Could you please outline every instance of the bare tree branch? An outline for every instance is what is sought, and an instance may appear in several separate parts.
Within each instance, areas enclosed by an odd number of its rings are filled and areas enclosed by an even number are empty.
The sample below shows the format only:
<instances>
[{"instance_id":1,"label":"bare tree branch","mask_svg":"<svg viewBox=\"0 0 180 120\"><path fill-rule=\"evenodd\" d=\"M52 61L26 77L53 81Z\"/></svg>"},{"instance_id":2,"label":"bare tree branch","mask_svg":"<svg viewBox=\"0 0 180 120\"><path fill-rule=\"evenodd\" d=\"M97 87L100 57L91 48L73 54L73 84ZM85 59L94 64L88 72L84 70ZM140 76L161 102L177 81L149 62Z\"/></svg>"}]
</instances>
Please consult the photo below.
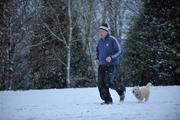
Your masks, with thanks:
<instances>
[{"instance_id":1,"label":"bare tree branch","mask_svg":"<svg viewBox=\"0 0 180 120\"><path fill-rule=\"evenodd\" d=\"M30 46L25 47L28 48L30 48L38 46L49 42L53 42L49 40L48 41L44 41L43 43L43 40L38 43ZM48 35L48 37L49 37L49 36Z\"/></svg>"},{"instance_id":2,"label":"bare tree branch","mask_svg":"<svg viewBox=\"0 0 180 120\"><path fill-rule=\"evenodd\" d=\"M40 18L40 19L43 24L49 31L52 35L53 36L56 38L58 38L56 39L62 42L67 46L66 42L54 33L46 23Z\"/></svg>"},{"instance_id":3,"label":"bare tree branch","mask_svg":"<svg viewBox=\"0 0 180 120\"><path fill-rule=\"evenodd\" d=\"M56 53L54 49L56 47L53 47L53 54L57 59L57 60L65 66L66 66L68 65L64 63ZM54 45L53 44L53 46L54 46Z\"/></svg>"}]
</instances>

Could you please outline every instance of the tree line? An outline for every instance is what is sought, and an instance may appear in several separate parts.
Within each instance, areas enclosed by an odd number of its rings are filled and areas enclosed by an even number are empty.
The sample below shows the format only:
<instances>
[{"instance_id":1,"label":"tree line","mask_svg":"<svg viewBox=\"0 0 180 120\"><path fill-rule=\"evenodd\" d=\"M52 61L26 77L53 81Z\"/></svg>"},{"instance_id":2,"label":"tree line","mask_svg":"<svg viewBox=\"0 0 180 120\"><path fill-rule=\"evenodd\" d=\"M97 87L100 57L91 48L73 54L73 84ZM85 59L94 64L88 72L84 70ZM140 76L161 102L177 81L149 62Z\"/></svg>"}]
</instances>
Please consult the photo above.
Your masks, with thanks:
<instances>
[{"instance_id":1,"label":"tree line","mask_svg":"<svg viewBox=\"0 0 180 120\"><path fill-rule=\"evenodd\" d=\"M93 62L95 55L95 49L98 39L98 27L101 23L106 22L109 24L111 30L111 34L121 39L121 43L123 50L121 57L121 61L118 78L128 86L136 85L138 84L143 85L150 81L156 85L172 85L180 83L178 79L180 74L179 59L179 27L180 23L179 15L180 11L177 1L167 0L164 2L161 0L154 1L150 0L143 1L139 0L107 0L109 1L101 0L36 0L1 0L0 5L1 22L0 29L0 90L33 89L55 88L76 87L85 87L96 86L97 74L97 67Z\"/></svg>"}]
</instances>

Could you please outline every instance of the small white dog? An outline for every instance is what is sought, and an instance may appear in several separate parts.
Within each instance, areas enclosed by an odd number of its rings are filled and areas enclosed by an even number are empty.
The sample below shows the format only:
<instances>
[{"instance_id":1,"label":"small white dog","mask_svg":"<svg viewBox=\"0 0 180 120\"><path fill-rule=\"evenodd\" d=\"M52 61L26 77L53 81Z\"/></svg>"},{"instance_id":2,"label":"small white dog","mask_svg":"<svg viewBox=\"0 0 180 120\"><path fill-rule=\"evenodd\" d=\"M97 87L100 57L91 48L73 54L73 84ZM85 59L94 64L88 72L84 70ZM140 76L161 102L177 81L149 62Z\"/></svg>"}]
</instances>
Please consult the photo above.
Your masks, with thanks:
<instances>
[{"instance_id":1,"label":"small white dog","mask_svg":"<svg viewBox=\"0 0 180 120\"><path fill-rule=\"evenodd\" d=\"M150 86L153 85L149 82L146 86L142 86L142 87L137 86L133 88L132 92L138 100L139 102L143 102L143 101L147 102L149 98L150 92Z\"/></svg>"}]
</instances>

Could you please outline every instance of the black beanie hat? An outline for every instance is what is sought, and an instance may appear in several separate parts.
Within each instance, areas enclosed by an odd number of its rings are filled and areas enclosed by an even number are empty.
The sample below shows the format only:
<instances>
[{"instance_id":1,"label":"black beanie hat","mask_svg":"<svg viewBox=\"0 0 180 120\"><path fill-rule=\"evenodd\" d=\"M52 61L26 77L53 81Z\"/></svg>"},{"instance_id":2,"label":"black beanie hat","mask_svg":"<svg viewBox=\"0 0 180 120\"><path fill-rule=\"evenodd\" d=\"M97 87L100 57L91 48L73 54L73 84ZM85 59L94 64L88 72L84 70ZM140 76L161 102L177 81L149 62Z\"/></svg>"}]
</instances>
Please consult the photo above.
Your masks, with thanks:
<instances>
[{"instance_id":1,"label":"black beanie hat","mask_svg":"<svg viewBox=\"0 0 180 120\"><path fill-rule=\"evenodd\" d=\"M109 29L107 24L105 23L104 23L98 28L104 30L108 32L109 32Z\"/></svg>"}]
</instances>

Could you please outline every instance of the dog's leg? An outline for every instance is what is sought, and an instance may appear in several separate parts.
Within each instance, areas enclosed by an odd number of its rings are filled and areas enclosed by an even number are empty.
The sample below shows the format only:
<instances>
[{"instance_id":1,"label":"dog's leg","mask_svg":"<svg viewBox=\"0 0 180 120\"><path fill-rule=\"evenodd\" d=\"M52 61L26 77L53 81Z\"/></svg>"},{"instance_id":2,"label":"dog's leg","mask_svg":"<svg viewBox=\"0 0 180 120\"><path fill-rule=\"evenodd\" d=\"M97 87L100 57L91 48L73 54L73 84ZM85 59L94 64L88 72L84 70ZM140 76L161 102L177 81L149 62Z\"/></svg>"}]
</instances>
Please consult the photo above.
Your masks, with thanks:
<instances>
[{"instance_id":1,"label":"dog's leg","mask_svg":"<svg viewBox=\"0 0 180 120\"><path fill-rule=\"evenodd\" d=\"M149 96L145 97L145 102L147 102L149 98Z\"/></svg>"}]
</instances>

